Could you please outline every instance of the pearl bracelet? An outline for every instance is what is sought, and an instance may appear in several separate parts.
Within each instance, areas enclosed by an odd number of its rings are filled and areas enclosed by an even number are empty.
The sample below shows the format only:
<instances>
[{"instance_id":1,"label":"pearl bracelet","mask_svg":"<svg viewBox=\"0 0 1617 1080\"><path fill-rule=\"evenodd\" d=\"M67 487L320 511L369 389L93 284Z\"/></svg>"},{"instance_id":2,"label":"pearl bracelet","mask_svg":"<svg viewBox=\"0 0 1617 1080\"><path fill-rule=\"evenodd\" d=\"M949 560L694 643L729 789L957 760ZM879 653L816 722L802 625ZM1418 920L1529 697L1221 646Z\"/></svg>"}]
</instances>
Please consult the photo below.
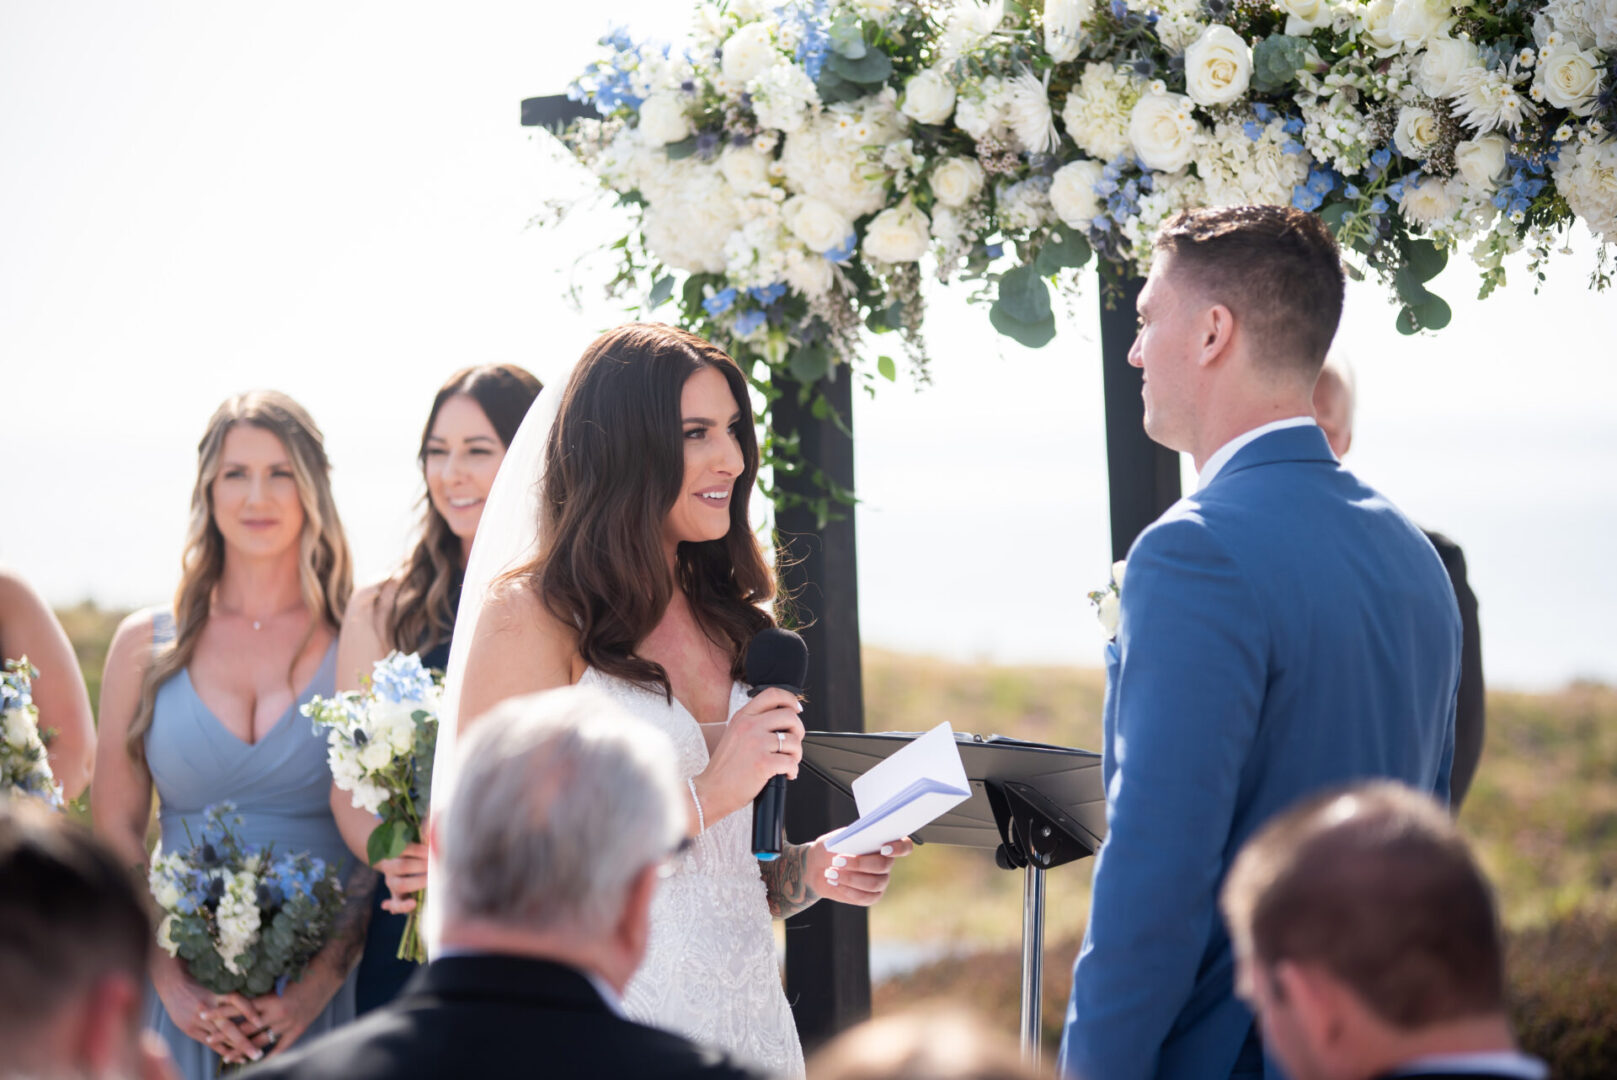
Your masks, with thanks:
<instances>
[{"instance_id":1,"label":"pearl bracelet","mask_svg":"<svg viewBox=\"0 0 1617 1080\"><path fill-rule=\"evenodd\" d=\"M705 831L705 820L702 805L698 796L694 783L694 778L687 778L687 783L692 800L695 807L698 819L698 836L702 835Z\"/></svg>"}]
</instances>

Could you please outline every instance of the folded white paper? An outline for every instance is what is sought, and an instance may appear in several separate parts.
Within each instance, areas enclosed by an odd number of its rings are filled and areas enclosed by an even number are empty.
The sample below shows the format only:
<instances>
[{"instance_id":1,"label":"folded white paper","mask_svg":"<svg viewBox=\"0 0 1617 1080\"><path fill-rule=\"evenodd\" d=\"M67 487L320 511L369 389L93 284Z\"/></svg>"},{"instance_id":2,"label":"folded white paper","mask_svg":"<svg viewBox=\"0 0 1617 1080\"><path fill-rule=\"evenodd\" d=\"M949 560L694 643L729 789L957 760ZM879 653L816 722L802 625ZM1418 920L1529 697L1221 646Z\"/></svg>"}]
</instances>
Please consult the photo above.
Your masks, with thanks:
<instances>
[{"instance_id":1,"label":"folded white paper","mask_svg":"<svg viewBox=\"0 0 1617 1080\"><path fill-rule=\"evenodd\" d=\"M851 784L860 818L829 840L828 849L839 854L861 855L877 851L884 844L908 836L967 799L971 791L950 724L945 721L871 768Z\"/></svg>"}]
</instances>

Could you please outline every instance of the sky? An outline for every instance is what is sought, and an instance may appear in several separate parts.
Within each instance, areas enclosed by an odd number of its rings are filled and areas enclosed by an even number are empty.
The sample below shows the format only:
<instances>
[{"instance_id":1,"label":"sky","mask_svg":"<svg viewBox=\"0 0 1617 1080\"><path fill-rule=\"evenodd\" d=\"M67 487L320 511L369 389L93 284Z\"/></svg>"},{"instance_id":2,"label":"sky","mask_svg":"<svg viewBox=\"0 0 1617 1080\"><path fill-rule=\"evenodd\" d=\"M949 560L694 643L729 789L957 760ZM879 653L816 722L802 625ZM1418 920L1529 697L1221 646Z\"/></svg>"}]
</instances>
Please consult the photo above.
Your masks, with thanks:
<instances>
[{"instance_id":1,"label":"sky","mask_svg":"<svg viewBox=\"0 0 1617 1080\"><path fill-rule=\"evenodd\" d=\"M622 234L624 220L587 197L590 180L517 119L522 97L558 92L590 58L606 16L537 2L453 5L288 2L270 6L0 0L0 454L10 491L0 553L58 602L131 606L166 602L176 581L198 437L219 400L246 387L274 386L302 401L325 430L337 497L363 582L384 574L403 555L421 491L413 456L434 390L452 370L470 363L513 362L555 382L594 335L624 317L601 293L601 247ZM1461 255L1436 283L1456 312L1448 331L1404 339L1379 285L1352 286L1337 347L1357 368L1362 403L1350 466L1420 522L1463 545L1480 604L1489 683L1538 690L1583 677L1617 682L1617 576L1610 559L1617 522L1617 295L1587 291L1596 246L1581 227L1537 295L1521 262L1506 289L1478 303L1475 272ZM1109 552L1096 288L1092 277L1069 301L1056 342L1032 352L1001 339L959 289L928 288L932 385L902 378L856 406L861 625L866 643L956 658L1098 666L1102 639L1083 595L1105 581ZM677 37L686 19L682 2L616 2L610 17L641 35ZM552 198L572 205L558 228L530 224Z\"/></svg>"}]
</instances>

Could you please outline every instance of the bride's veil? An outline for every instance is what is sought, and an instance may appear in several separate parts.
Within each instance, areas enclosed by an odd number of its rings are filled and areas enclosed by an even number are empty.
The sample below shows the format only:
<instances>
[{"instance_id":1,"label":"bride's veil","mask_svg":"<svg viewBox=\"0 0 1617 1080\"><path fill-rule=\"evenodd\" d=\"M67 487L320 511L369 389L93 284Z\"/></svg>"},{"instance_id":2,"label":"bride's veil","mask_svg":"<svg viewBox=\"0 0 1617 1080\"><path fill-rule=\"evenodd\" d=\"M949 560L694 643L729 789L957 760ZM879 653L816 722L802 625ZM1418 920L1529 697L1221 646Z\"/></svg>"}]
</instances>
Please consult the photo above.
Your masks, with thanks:
<instances>
[{"instance_id":1,"label":"bride's veil","mask_svg":"<svg viewBox=\"0 0 1617 1080\"><path fill-rule=\"evenodd\" d=\"M509 445L487 499L471 549L458 608L441 705L432 779L432 807L445 807L456 778L457 764L456 749L460 699L469 653L490 587L505 573L532 560L539 548L541 483L546 463L546 449L567 378L565 372L538 394ZM427 903L423 913L423 937L430 956L437 953L442 922L440 905ZM429 861L429 885L441 888L444 869L433 860Z\"/></svg>"}]
</instances>

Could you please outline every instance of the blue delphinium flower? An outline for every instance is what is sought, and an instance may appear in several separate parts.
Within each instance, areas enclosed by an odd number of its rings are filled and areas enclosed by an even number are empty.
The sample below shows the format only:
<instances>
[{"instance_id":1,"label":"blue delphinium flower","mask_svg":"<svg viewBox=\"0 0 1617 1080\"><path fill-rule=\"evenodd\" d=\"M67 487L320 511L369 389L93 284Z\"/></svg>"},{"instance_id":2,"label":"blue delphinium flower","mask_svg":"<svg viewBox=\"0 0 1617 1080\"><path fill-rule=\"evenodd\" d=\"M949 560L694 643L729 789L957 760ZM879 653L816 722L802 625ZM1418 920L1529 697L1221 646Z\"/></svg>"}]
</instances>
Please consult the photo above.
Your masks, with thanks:
<instances>
[{"instance_id":1,"label":"blue delphinium flower","mask_svg":"<svg viewBox=\"0 0 1617 1080\"><path fill-rule=\"evenodd\" d=\"M1298 185L1293 188L1292 201L1293 206L1309 213L1318 210L1323 203L1323 197L1320 193L1305 185Z\"/></svg>"},{"instance_id":2,"label":"blue delphinium flower","mask_svg":"<svg viewBox=\"0 0 1617 1080\"><path fill-rule=\"evenodd\" d=\"M769 306L783 297L788 289L784 282L777 282L766 286L756 286L749 289L748 293L755 301L765 306Z\"/></svg>"},{"instance_id":3,"label":"blue delphinium flower","mask_svg":"<svg viewBox=\"0 0 1617 1080\"><path fill-rule=\"evenodd\" d=\"M830 48L830 39L826 24L826 0L814 0L813 3L799 5L793 13L799 28L799 41L794 57L803 67L811 80L818 80Z\"/></svg>"},{"instance_id":4,"label":"blue delphinium flower","mask_svg":"<svg viewBox=\"0 0 1617 1080\"><path fill-rule=\"evenodd\" d=\"M733 305L737 298L737 290L733 287L727 287L702 300L702 305L705 311L711 316L718 316L728 311Z\"/></svg>"},{"instance_id":5,"label":"blue delphinium flower","mask_svg":"<svg viewBox=\"0 0 1617 1080\"><path fill-rule=\"evenodd\" d=\"M840 264L845 263L851 258L857 249L858 243L858 237L856 233L850 233L843 243L824 252L824 257L831 262Z\"/></svg>"},{"instance_id":6,"label":"blue delphinium flower","mask_svg":"<svg viewBox=\"0 0 1617 1080\"><path fill-rule=\"evenodd\" d=\"M1262 137L1265 129L1265 125L1255 121L1246 121L1243 125L1243 130L1249 140L1256 141Z\"/></svg>"},{"instance_id":7,"label":"blue delphinium flower","mask_svg":"<svg viewBox=\"0 0 1617 1080\"><path fill-rule=\"evenodd\" d=\"M756 331L766 321L767 315L760 309L749 309L738 316L735 322L734 331L737 336L745 337Z\"/></svg>"}]
</instances>

